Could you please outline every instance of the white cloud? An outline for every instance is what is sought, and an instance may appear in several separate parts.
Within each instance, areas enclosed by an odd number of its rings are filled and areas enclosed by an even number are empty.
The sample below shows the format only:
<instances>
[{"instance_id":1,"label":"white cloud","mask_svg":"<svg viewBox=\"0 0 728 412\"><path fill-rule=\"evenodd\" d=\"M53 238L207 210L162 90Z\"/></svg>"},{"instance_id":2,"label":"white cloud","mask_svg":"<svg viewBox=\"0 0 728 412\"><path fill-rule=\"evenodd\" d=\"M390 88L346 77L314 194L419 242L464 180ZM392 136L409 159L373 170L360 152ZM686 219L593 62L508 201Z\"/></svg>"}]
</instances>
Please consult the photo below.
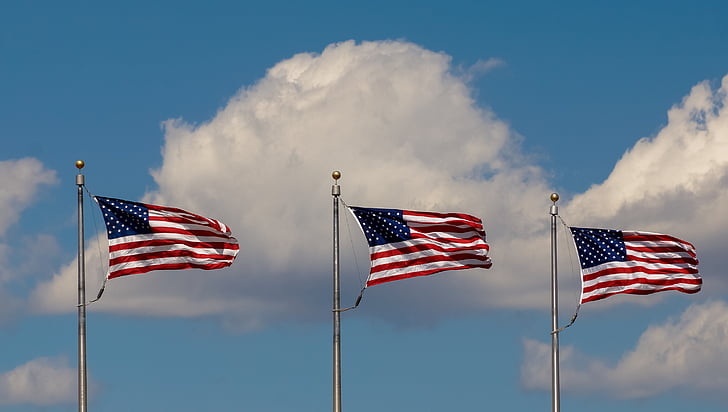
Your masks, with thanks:
<instances>
[{"instance_id":1,"label":"white cloud","mask_svg":"<svg viewBox=\"0 0 728 412\"><path fill-rule=\"evenodd\" d=\"M716 276L725 272L720 258L721 250L728 241L728 215L725 211L728 199L728 77L725 76L719 88L712 90L708 81L696 85L679 105L672 107L668 113L668 124L653 138L642 138L621 158L605 182L591 187L586 193L576 196L563 210L563 216L573 225L603 225L621 229L640 229L672 234L695 244L701 261L701 271L706 279L706 289L722 293L728 286Z\"/></svg>"},{"instance_id":2,"label":"white cloud","mask_svg":"<svg viewBox=\"0 0 728 412\"><path fill-rule=\"evenodd\" d=\"M342 198L354 205L475 213L485 220L494 269L463 271L382 285L368 290L362 311L366 316L388 316L397 308L398 318L442 316L449 312L488 308L544 308L548 303L549 276L548 196L551 192L541 170L519 151L520 137L491 112L474 104L465 76L454 76L449 56L399 41L332 44L320 54L302 53L276 64L259 83L240 91L209 121L195 126L179 119L166 121L162 166L153 173L159 189L146 195L145 201L177 206L225 221L240 241L241 251L232 268L213 272L185 271L151 274L116 280L93 310L163 316L225 316L225 323L244 330L276 320L327 319L331 296L331 170L342 170ZM718 268L720 252L710 250L711 240L725 241L728 223L720 208L727 196L725 92L700 84L682 104L670 110L670 123L653 139L643 139L619 161L610 177L561 208L569 223L583 225L605 224L668 232L696 243L704 266ZM71 311L75 303L75 264L70 264L35 291L33 298L43 312ZM344 256L343 305L358 292L350 256ZM351 229L361 271L368 270L366 247L356 227ZM342 252L350 251L348 234L342 221ZM101 276L103 256L92 273ZM566 291L578 288L578 279L571 285L562 284Z\"/></svg>"},{"instance_id":3,"label":"white cloud","mask_svg":"<svg viewBox=\"0 0 728 412\"><path fill-rule=\"evenodd\" d=\"M652 203L660 199L682 196L702 198L708 191L713 193L711 200L725 196L726 186L717 184L726 181L728 168L728 138L726 132L728 125L726 102L728 87L728 76L725 76L719 89L712 90L708 81L696 85L680 104L673 107L668 113L668 124L653 138L643 138L621 158L606 181L589 189L584 195L575 197L572 206L583 210L588 208L588 216L594 218L608 218L622 211L637 207L646 201ZM691 212L678 207L672 214ZM667 212L673 205L663 205L663 213ZM702 223L700 230L709 225Z\"/></svg>"},{"instance_id":4,"label":"white cloud","mask_svg":"<svg viewBox=\"0 0 728 412\"><path fill-rule=\"evenodd\" d=\"M23 256L27 254L24 247L19 247L13 243L5 243L3 239L10 226L17 222L22 212L31 205L42 185L54 184L57 180L54 171L45 169L41 162L33 158L24 158L0 161L0 178L3 186L0 192L0 323L4 323L15 318L23 308L23 303L21 299L11 294L7 289L7 284L17 279L28 270L41 264L43 260L36 257L25 261L18 262L13 256ZM34 246L38 248L46 247L49 254L55 244L48 236L36 236L34 240ZM27 235L23 239L30 239Z\"/></svg>"},{"instance_id":5,"label":"white cloud","mask_svg":"<svg viewBox=\"0 0 728 412\"><path fill-rule=\"evenodd\" d=\"M0 237L4 234L10 225L17 221L22 211L31 204L41 184L51 184L57 182L55 172L45 169L40 161L32 158L17 159L0 161L0 175L3 181L3 189L0 193Z\"/></svg>"},{"instance_id":6,"label":"white cloud","mask_svg":"<svg viewBox=\"0 0 728 412\"><path fill-rule=\"evenodd\" d=\"M462 68L460 69L462 78L467 81L472 81L473 79L483 75L495 69L506 65L506 62L504 60L497 58L492 58L485 60L479 60L474 64L468 67Z\"/></svg>"},{"instance_id":7,"label":"white cloud","mask_svg":"<svg viewBox=\"0 0 728 412\"><path fill-rule=\"evenodd\" d=\"M604 361L581 353L571 346L560 347L561 366L560 371L562 388L573 394L611 398L645 398L676 391L687 396L708 396L728 403L728 397L724 390L728 382L725 372L728 368L728 358L725 354L725 348L728 343L728 305L723 300L690 306L678 320L669 320L663 324L649 327L641 336L634 349L628 352L613 366ZM550 388L550 363L551 345L529 340L524 340L525 357L521 370L522 383L526 388L546 390Z\"/></svg>"},{"instance_id":8,"label":"white cloud","mask_svg":"<svg viewBox=\"0 0 728 412\"><path fill-rule=\"evenodd\" d=\"M20 404L51 405L74 402L77 398L77 370L68 366L68 360L62 356L55 358L38 358L28 362L10 371L0 375L0 404L9 405Z\"/></svg>"},{"instance_id":9,"label":"white cloud","mask_svg":"<svg viewBox=\"0 0 728 412\"><path fill-rule=\"evenodd\" d=\"M108 293L93 309L162 315L195 316L222 313L248 328L273 319L327 316L331 279L331 171L342 170L342 197L351 204L385 207L468 212L485 218L488 235L499 240L493 246L495 270L450 274L437 288L415 280L409 283L444 301L456 302L455 308L514 304L513 300L501 297L503 290L516 290L529 282L526 278L496 274L496 270L506 270L507 242L524 244L522 239L543 232L542 210L530 206L544 202L547 193L540 169L524 162L519 153L517 136L490 112L475 105L465 81L451 73L450 57L405 42L346 42L329 46L320 54L302 53L273 66L259 83L241 91L207 123L192 126L179 120L165 122L164 163L154 174L160 190L146 195L147 202L173 205L221 219L231 227L242 245L237 261L229 270L205 273L185 271L172 274L153 274L113 281ZM71 310L75 297L67 286L75 277L75 264L70 264L35 292L34 301L44 303L44 311ZM361 263L367 271L366 247L357 228L352 228ZM525 274L534 273L533 261L514 263ZM343 276L349 278L351 300L359 290L349 270ZM541 301L528 298L514 305L539 306ZM412 299L407 291L389 301ZM342 232L342 245L348 245L348 232ZM547 283L532 278L533 288ZM533 255L547 257L547 251L533 251ZM386 290L378 288L369 295L380 294Z\"/></svg>"}]
</instances>

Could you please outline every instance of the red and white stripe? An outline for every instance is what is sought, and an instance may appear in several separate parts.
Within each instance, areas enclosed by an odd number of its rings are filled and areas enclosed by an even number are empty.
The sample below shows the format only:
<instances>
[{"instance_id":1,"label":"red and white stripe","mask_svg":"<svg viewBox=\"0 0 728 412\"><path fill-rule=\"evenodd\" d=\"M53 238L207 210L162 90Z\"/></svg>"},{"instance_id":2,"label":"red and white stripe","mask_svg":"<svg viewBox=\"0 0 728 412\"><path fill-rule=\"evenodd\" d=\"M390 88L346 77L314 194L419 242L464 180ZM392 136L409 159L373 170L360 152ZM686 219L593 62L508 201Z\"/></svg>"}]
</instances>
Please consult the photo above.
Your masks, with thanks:
<instances>
[{"instance_id":1,"label":"red and white stripe","mask_svg":"<svg viewBox=\"0 0 728 412\"><path fill-rule=\"evenodd\" d=\"M145 273L151 271L195 268L209 270L230 266L238 253L239 247L237 240L231 235L231 230L220 221L204 217L176 208L144 204L148 209L149 223L153 233L127 236L109 240L109 279L125 275Z\"/></svg>"},{"instance_id":2,"label":"red and white stripe","mask_svg":"<svg viewBox=\"0 0 728 412\"><path fill-rule=\"evenodd\" d=\"M622 231L627 255L627 261L606 263L582 270L582 288L581 303L597 300L621 293L645 295L667 290L676 290L686 293L696 293L701 290L702 280L698 272L698 261L696 251L692 244L669 235L648 232Z\"/></svg>"},{"instance_id":3,"label":"red and white stripe","mask_svg":"<svg viewBox=\"0 0 728 412\"><path fill-rule=\"evenodd\" d=\"M488 256L489 246L485 240L485 234L481 220L473 216L455 213L438 213L403 211L403 218L410 229L412 238L409 240L370 247L371 268L367 286L412 277L428 275L442 271L472 268L489 268L493 265Z\"/></svg>"}]
</instances>

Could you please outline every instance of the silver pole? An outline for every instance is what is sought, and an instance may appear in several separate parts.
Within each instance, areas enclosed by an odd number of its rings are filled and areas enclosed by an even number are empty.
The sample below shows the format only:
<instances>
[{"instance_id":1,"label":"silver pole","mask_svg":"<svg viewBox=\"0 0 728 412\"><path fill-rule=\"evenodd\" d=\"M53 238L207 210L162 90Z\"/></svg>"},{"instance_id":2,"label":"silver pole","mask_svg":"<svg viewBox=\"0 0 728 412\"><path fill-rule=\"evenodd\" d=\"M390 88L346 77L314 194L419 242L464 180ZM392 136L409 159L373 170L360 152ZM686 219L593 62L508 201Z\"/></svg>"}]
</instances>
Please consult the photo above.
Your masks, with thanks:
<instances>
[{"instance_id":1,"label":"silver pole","mask_svg":"<svg viewBox=\"0 0 728 412\"><path fill-rule=\"evenodd\" d=\"M79 390L78 397L78 408L79 412L87 412L87 385L86 362L86 318L85 295L85 269L84 246L84 232L83 193L83 187L85 183L84 175L80 173L85 164L82 160L75 161L79 172L76 177L76 181L78 197L78 386Z\"/></svg>"},{"instance_id":2,"label":"silver pole","mask_svg":"<svg viewBox=\"0 0 728 412\"><path fill-rule=\"evenodd\" d=\"M339 205L340 187L337 180L341 177L340 171L335 171L331 174L335 181L332 187L333 205L333 412L341 412L342 408L341 395L341 362L340 339L340 297L339 268L340 264L339 259Z\"/></svg>"},{"instance_id":3,"label":"silver pole","mask_svg":"<svg viewBox=\"0 0 728 412\"><path fill-rule=\"evenodd\" d=\"M551 270L552 324L552 331L551 335L552 339L552 412L560 412L560 388L559 365L558 319L558 295L557 272L557 238L556 234L558 210L556 203L559 199L558 193L551 193L550 198L553 203L550 210L551 218Z\"/></svg>"}]
</instances>

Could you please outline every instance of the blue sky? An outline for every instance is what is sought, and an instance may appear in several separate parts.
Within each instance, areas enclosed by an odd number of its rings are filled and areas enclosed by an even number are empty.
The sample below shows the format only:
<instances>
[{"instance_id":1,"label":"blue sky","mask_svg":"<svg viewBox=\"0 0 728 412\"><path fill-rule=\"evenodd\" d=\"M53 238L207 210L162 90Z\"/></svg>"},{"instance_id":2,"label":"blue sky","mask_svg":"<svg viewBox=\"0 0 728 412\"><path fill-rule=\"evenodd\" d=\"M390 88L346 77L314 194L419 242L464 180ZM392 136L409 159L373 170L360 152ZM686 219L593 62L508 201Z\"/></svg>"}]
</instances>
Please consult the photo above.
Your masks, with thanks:
<instances>
[{"instance_id":1,"label":"blue sky","mask_svg":"<svg viewBox=\"0 0 728 412\"><path fill-rule=\"evenodd\" d=\"M160 272L112 280L102 300L88 307L89 410L113 412L134 410L319 411L331 409L331 224L330 172L341 169L342 198L351 205L467 212L484 219L494 267L393 282L369 288L359 309L342 314L343 404L345 411L549 410L549 339L549 193L559 191L562 218L572 225L648 230L672 234L696 244L705 287L697 296L670 292L647 296L618 296L584 305L576 324L562 334L562 411L715 411L727 408L728 276L720 260L728 243L728 115L724 107L728 90L727 7L723 2L612 2L608 4L456 1L447 3L233 2L144 2L59 4L39 1L0 5L0 178L0 330L4 349L0 361L0 411L76 411L75 160L84 159L87 188L95 194L177 206L225 221L244 248L228 270ZM350 217L342 217L342 305L354 300L367 273L367 246ZM94 295L105 272L105 239L96 236L103 223L93 203L86 201L88 295ZM562 230L560 256L561 323L568 321L578 298L579 279L573 252Z\"/></svg>"}]
</instances>

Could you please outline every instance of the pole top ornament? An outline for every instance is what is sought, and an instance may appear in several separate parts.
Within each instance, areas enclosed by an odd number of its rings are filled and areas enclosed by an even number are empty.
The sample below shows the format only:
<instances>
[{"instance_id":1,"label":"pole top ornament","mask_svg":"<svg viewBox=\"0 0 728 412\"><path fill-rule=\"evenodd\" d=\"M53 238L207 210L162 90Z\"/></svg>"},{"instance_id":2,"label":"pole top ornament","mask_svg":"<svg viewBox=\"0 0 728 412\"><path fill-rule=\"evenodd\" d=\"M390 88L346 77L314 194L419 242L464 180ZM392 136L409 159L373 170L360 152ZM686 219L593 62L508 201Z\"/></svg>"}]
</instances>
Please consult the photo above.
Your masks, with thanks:
<instances>
[{"instance_id":1,"label":"pole top ornament","mask_svg":"<svg viewBox=\"0 0 728 412\"><path fill-rule=\"evenodd\" d=\"M555 192L550 195L550 200L554 203L555 203L559 200L559 196L557 192L556 194Z\"/></svg>"},{"instance_id":2,"label":"pole top ornament","mask_svg":"<svg viewBox=\"0 0 728 412\"><path fill-rule=\"evenodd\" d=\"M77 160L75 163L76 168L80 170L81 169L85 166L85 162L82 160Z\"/></svg>"},{"instance_id":3,"label":"pole top ornament","mask_svg":"<svg viewBox=\"0 0 728 412\"><path fill-rule=\"evenodd\" d=\"M341 172L337 170L332 172L332 177L335 181L336 180L340 179L341 175Z\"/></svg>"}]
</instances>

